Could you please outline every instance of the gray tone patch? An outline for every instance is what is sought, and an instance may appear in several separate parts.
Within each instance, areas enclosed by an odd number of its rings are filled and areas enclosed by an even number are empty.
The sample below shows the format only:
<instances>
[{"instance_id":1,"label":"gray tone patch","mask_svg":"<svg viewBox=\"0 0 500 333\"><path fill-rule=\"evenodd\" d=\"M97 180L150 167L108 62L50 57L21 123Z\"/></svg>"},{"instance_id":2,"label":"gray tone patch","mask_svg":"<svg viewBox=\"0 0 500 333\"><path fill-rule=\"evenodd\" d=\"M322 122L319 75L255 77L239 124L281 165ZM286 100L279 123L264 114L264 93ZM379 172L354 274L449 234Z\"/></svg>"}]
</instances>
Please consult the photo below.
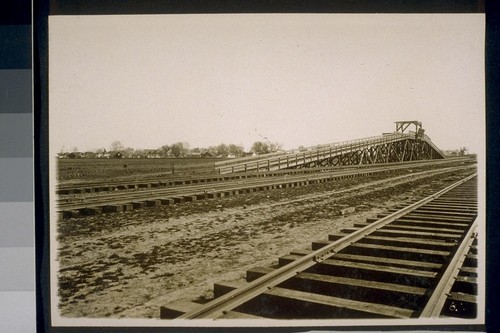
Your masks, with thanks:
<instances>
[{"instance_id":1,"label":"gray tone patch","mask_svg":"<svg viewBox=\"0 0 500 333\"><path fill-rule=\"evenodd\" d=\"M0 158L0 202L33 202L33 158Z\"/></svg>"},{"instance_id":2,"label":"gray tone patch","mask_svg":"<svg viewBox=\"0 0 500 333\"><path fill-rule=\"evenodd\" d=\"M2 212L0 216L0 247L34 247L34 226L33 203L29 202L14 202L10 203L0 203L0 212Z\"/></svg>"},{"instance_id":3,"label":"gray tone patch","mask_svg":"<svg viewBox=\"0 0 500 333\"><path fill-rule=\"evenodd\" d=\"M0 158L9 157L33 157L33 145L32 122L32 113L16 114L12 113L6 114L0 113Z\"/></svg>"},{"instance_id":4,"label":"gray tone patch","mask_svg":"<svg viewBox=\"0 0 500 333\"><path fill-rule=\"evenodd\" d=\"M34 269L35 252L34 247L11 247L7 248L0 248L0 267L2 267L2 271L7 273L0 275L0 291L34 291L34 285L35 283L34 278L35 274Z\"/></svg>"},{"instance_id":5,"label":"gray tone patch","mask_svg":"<svg viewBox=\"0 0 500 333\"><path fill-rule=\"evenodd\" d=\"M32 81L31 70L27 69L10 69L8 70L0 70L0 113L32 113Z\"/></svg>"}]
</instances>

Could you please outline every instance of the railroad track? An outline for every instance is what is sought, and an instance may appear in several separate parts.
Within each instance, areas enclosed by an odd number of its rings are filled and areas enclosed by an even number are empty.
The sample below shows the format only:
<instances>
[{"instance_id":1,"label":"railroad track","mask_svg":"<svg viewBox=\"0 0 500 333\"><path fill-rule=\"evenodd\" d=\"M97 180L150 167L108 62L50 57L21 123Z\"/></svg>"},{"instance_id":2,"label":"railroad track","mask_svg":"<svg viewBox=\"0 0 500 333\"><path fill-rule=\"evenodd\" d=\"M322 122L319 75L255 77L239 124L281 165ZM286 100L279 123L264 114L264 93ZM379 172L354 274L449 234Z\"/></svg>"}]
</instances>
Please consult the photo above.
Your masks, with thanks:
<instances>
[{"instance_id":1,"label":"railroad track","mask_svg":"<svg viewBox=\"0 0 500 333\"><path fill-rule=\"evenodd\" d=\"M213 174L209 175L171 178L145 178L140 180L88 182L59 184L56 189L56 194L61 195L103 192L132 189L139 189L161 187L174 187L194 184L211 183L261 177L274 177L286 175L305 174L336 171L350 169L355 169L367 167L366 164L361 166L322 167L305 169L293 169L274 171L268 171L257 173L238 173L226 175Z\"/></svg>"},{"instance_id":2,"label":"railroad track","mask_svg":"<svg viewBox=\"0 0 500 333\"><path fill-rule=\"evenodd\" d=\"M85 215L92 215L109 212L116 212L154 206L169 205L182 202L199 200L251 192L281 188L302 186L340 179L351 178L415 167L411 165L399 165L397 166L338 171L308 175L285 175L280 177L240 179L239 181L233 181L208 184L197 184L180 187L170 188L150 189L146 191L100 193L90 196L71 198L61 198L56 201L60 219ZM445 172L452 170L471 167L469 164L465 166L436 170L424 171L428 173Z\"/></svg>"},{"instance_id":3,"label":"railroad track","mask_svg":"<svg viewBox=\"0 0 500 333\"><path fill-rule=\"evenodd\" d=\"M424 160L408 162L399 162L382 164L370 164L327 167L321 167L298 169L286 169L275 171L267 171L256 173L239 173L224 175L215 174L193 177L161 178L145 178L140 180L87 182L73 183L75 182L58 184L56 188L56 194L61 196L75 194L79 194L114 191L134 189L141 189L183 186L193 184L213 183L218 182L261 177L277 177L285 175L312 174L311 173L342 171L345 170L373 168L401 166L422 166L446 164L458 162L471 162L470 158L459 157L461 158L450 158L443 160Z\"/></svg>"},{"instance_id":4,"label":"railroad track","mask_svg":"<svg viewBox=\"0 0 500 333\"><path fill-rule=\"evenodd\" d=\"M477 174L473 174L432 195L402 207L397 208L329 236L328 241L314 242L311 250L294 251L279 259L279 268L255 268L247 272L246 281L215 284L214 289L215 299L204 305L193 302L178 301L160 308L160 317L164 319L210 319L269 318L273 319L396 318L447 317L474 318L477 314L477 256Z\"/></svg>"}]
</instances>

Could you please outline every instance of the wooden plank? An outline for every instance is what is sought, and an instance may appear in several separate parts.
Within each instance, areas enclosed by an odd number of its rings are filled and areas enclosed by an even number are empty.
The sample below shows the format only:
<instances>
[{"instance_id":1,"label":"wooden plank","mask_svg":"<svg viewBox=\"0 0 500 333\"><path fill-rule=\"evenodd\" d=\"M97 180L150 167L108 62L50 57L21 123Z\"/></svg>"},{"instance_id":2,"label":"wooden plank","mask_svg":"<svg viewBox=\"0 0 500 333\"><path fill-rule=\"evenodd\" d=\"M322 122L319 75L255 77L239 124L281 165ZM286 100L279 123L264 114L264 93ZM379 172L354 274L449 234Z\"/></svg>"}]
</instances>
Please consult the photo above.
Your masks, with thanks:
<instances>
[{"instance_id":1,"label":"wooden plank","mask_svg":"<svg viewBox=\"0 0 500 333\"><path fill-rule=\"evenodd\" d=\"M364 240L375 240L386 241L390 243L394 242L404 242L408 244L423 245L428 245L428 247L451 247L456 245L457 243L444 240L425 239L421 238L401 237L395 237L379 236L371 235L364 238ZM329 240L331 236L332 236L332 241L336 241L335 236L339 237L342 234L334 234L334 235L329 235ZM348 234L343 234L346 235Z\"/></svg>"},{"instance_id":2,"label":"wooden plank","mask_svg":"<svg viewBox=\"0 0 500 333\"><path fill-rule=\"evenodd\" d=\"M477 214L477 210L473 210L466 207L458 206L446 206L442 205L438 206L430 206L426 205L411 211L418 214L424 213L425 214L431 213L432 215L434 212L438 215L445 214L453 214L457 213L457 215L466 214L466 216L470 216L476 214ZM397 208L391 208L387 210L390 212L394 212L400 210Z\"/></svg>"},{"instance_id":3,"label":"wooden plank","mask_svg":"<svg viewBox=\"0 0 500 333\"><path fill-rule=\"evenodd\" d=\"M160 306L160 319L174 319L186 313L194 311L202 307L203 305L197 303L186 301L181 300L179 301L175 301L170 303L166 306Z\"/></svg>"},{"instance_id":4,"label":"wooden plank","mask_svg":"<svg viewBox=\"0 0 500 333\"><path fill-rule=\"evenodd\" d=\"M432 208L438 208L447 209L452 208L452 209L456 208L468 210L477 210L477 204L461 204L445 203L441 203L433 201L425 205L425 207ZM395 207L396 209L400 209L405 207L405 205L396 205Z\"/></svg>"},{"instance_id":5,"label":"wooden plank","mask_svg":"<svg viewBox=\"0 0 500 333\"><path fill-rule=\"evenodd\" d=\"M447 233L451 234L455 233L459 235L463 234L465 229L461 228L445 228L435 227L411 225L397 224L398 223L394 224L391 224L385 227L392 229L399 229L415 231L426 231L438 233Z\"/></svg>"},{"instance_id":6,"label":"wooden plank","mask_svg":"<svg viewBox=\"0 0 500 333\"><path fill-rule=\"evenodd\" d=\"M458 282L462 282L474 284L477 284L477 279L476 277L466 276L462 276L460 275L456 277L455 281Z\"/></svg>"},{"instance_id":7,"label":"wooden plank","mask_svg":"<svg viewBox=\"0 0 500 333\"><path fill-rule=\"evenodd\" d=\"M339 253L334 255L334 258L345 261L348 260L359 262L380 264L395 267L412 268L416 267L421 269L438 270L443 266L440 264L427 262L406 260L402 259L387 258L381 257L366 256L360 255Z\"/></svg>"},{"instance_id":8,"label":"wooden plank","mask_svg":"<svg viewBox=\"0 0 500 333\"><path fill-rule=\"evenodd\" d=\"M157 199L152 199L154 200L146 200L146 203L148 207L157 207L161 205L161 200Z\"/></svg>"},{"instance_id":9,"label":"wooden plank","mask_svg":"<svg viewBox=\"0 0 500 333\"><path fill-rule=\"evenodd\" d=\"M443 226L445 227L450 226L460 228L466 228L470 226L470 224L468 223L449 222L437 221L428 220L424 221L415 219L414 220L402 218L391 223L391 224L396 225L420 225L439 226ZM369 225L374 222L357 222L353 225L356 227L363 227Z\"/></svg>"},{"instance_id":10,"label":"wooden plank","mask_svg":"<svg viewBox=\"0 0 500 333\"><path fill-rule=\"evenodd\" d=\"M302 256L303 255L299 255L289 254L291 255L287 255L279 257L278 262L278 264L280 267L285 265L296 260L301 258Z\"/></svg>"},{"instance_id":11,"label":"wooden plank","mask_svg":"<svg viewBox=\"0 0 500 333\"><path fill-rule=\"evenodd\" d=\"M161 198L159 199L162 205L170 205L174 204L174 200L170 198Z\"/></svg>"},{"instance_id":12,"label":"wooden plank","mask_svg":"<svg viewBox=\"0 0 500 333\"><path fill-rule=\"evenodd\" d=\"M465 230L461 229L440 228L434 227L422 227L414 225L408 225L392 224L393 223L386 225L383 229L379 229L382 230L387 228L390 229L397 229L421 231L425 231L437 233L446 233L450 234L454 233L459 234L463 234ZM352 229L348 228L344 230L350 230Z\"/></svg>"},{"instance_id":13,"label":"wooden plank","mask_svg":"<svg viewBox=\"0 0 500 333\"><path fill-rule=\"evenodd\" d=\"M184 197L175 197L171 198L174 200L174 203L182 203L184 201Z\"/></svg>"},{"instance_id":14,"label":"wooden plank","mask_svg":"<svg viewBox=\"0 0 500 333\"><path fill-rule=\"evenodd\" d=\"M126 204L122 204L124 212L125 211L130 211L134 209L133 204L131 203L124 203Z\"/></svg>"},{"instance_id":15,"label":"wooden plank","mask_svg":"<svg viewBox=\"0 0 500 333\"><path fill-rule=\"evenodd\" d=\"M421 255L442 256L447 256L451 253L448 251L442 251L423 249L417 248L413 248L394 246L390 246L375 244L353 243L351 247L368 249L373 250L377 252L387 251L400 252L404 255L404 254L408 255L410 253L413 255Z\"/></svg>"},{"instance_id":16,"label":"wooden plank","mask_svg":"<svg viewBox=\"0 0 500 333\"><path fill-rule=\"evenodd\" d=\"M467 294L456 292L451 292L448 297L449 300L461 302L465 302L470 303L477 304L477 296L475 295Z\"/></svg>"},{"instance_id":17,"label":"wooden plank","mask_svg":"<svg viewBox=\"0 0 500 333\"><path fill-rule=\"evenodd\" d=\"M476 260L476 261L478 260L478 256L475 254L468 253L466 257L469 259Z\"/></svg>"},{"instance_id":18,"label":"wooden plank","mask_svg":"<svg viewBox=\"0 0 500 333\"><path fill-rule=\"evenodd\" d=\"M469 222L474 219L472 218L474 217L468 217L456 216L453 214L446 214L438 215L424 214L410 213L404 216L405 220L406 218L410 219L411 218L423 220L448 221L451 222Z\"/></svg>"},{"instance_id":19,"label":"wooden plank","mask_svg":"<svg viewBox=\"0 0 500 333\"><path fill-rule=\"evenodd\" d=\"M385 228L381 229L379 229L373 233L377 235L384 234L395 236L399 235L426 238L451 239L455 239L457 238L457 234L434 233L430 232L423 232L403 230L395 230L383 227Z\"/></svg>"},{"instance_id":20,"label":"wooden plank","mask_svg":"<svg viewBox=\"0 0 500 333\"><path fill-rule=\"evenodd\" d=\"M362 263L346 261L337 259L334 257L331 259L327 259L320 264L323 265L327 265L348 268L360 269L370 271L374 271L386 273L393 273L395 274L412 276L424 278L435 278L437 273L433 272L413 269L409 269L400 267L393 267L376 264Z\"/></svg>"},{"instance_id":21,"label":"wooden plank","mask_svg":"<svg viewBox=\"0 0 500 333\"><path fill-rule=\"evenodd\" d=\"M297 249L290 252L290 254L294 255L298 255L303 256L311 253L313 251L311 250L301 249Z\"/></svg>"},{"instance_id":22,"label":"wooden plank","mask_svg":"<svg viewBox=\"0 0 500 333\"><path fill-rule=\"evenodd\" d=\"M147 206L147 202L145 201L135 201L137 202L132 202L133 207L134 209L143 208Z\"/></svg>"},{"instance_id":23,"label":"wooden plank","mask_svg":"<svg viewBox=\"0 0 500 333\"><path fill-rule=\"evenodd\" d=\"M123 211L123 205L107 205L103 207L103 211L106 212L118 212Z\"/></svg>"},{"instance_id":24,"label":"wooden plank","mask_svg":"<svg viewBox=\"0 0 500 333\"><path fill-rule=\"evenodd\" d=\"M262 317L245 313L236 311L229 311L220 317L216 318L217 319L265 319Z\"/></svg>"},{"instance_id":25,"label":"wooden plank","mask_svg":"<svg viewBox=\"0 0 500 333\"><path fill-rule=\"evenodd\" d=\"M475 206L477 207L477 202L471 202L471 200L472 198L466 200L464 199L458 199L446 198L442 197L444 198L438 198L432 201L434 203L445 205L448 204L456 204L454 205L460 204L464 205Z\"/></svg>"},{"instance_id":26,"label":"wooden plank","mask_svg":"<svg viewBox=\"0 0 500 333\"><path fill-rule=\"evenodd\" d=\"M413 314L412 310L405 309L384 305L358 301L310 293L275 287L264 293L266 294L286 299L319 304L339 308L344 308L356 311L390 317L397 318L410 318Z\"/></svg>"},{"instance_id":27,"label":"wooden plank","mask_svg":"<svg viewBox=\"0 0 500 333\"><path fill-rule=\"evenodd\" d=\"M251 282L256 279L261 277L262 276L271 272L275 269L271 268L261 267L255 267L248 270L247 269L246 276L246 280L247 282Z\"/></svg>"},{"instance_id":28,"label":"wooden plank","mask_svg":"<svg viewBox=\"0 0 500 333\"><path fill-rule=\"evenodd\" d=\"M475 276L477 277L477 267L468 267L462 266L460 269L460 275Z\"/></svg>"},{"instance_id":29,"label":"wooden plank","mask_svg":"<svg viewBox=\"0 0 500 333\"><path fill-rule=\"evenodd\" d=\"M395 292L402 293L412 294L421 296L425 294L427 290L426 288L415 287L411 286L407 286L399 284L389 283L377 281L369 281L361 279L357 279L342 277L318 274L312 273L303 272L296 275L293 279L300 279L323 282L331 284L340 284L348 286L358 287L370 289L376 289Z\"/></svg>"},{"instance_id":30,"label":"wooden plank","mask_svg":"<svg viewBox=\"0 0 500 333\"><path fill-rule=\"evenodd\" d=\"M453 292L459 292L467 294L476 295L477 295L478 290L477 279L476 277L466 276L458 275L460 276L457 276L451 290Z\"/></svg>"},{"instance_id":31,"label":"wooden plank","mask_svg":"<svg viewBox=\"0 0 500 333\"><path fill-rule=\"evenodd\" d=\"M102 213L102 208L100 207L88 207L90 208L86 208L80 209L80 212L82 215L89 216L97 215Z\"/></svg>"},{"instance_id":32,"label":"wooden plank","mask_svg":"<svg viewBox=\"0 0 500 333\"><path fill-rule=\"evenodd\" d=\"M477 212L469 212L463 211L465 212L449 211L436 210L420 208L415 210L410 214L420 215L431 216L452 216L456 218L458 217L465 218L474 218L477 214Z\"/></svg>"},{"instance_id":33,"label":"wooden plank","mask_svg":"<svg viewBox=\"0 0 500 333\"><path fill-rule=\"evenodd\" d=\"M450 216L431 216L412 214L410 213L400 218L409 221L415 221L419 222L428 221L448 222L455 223L453 222L464 223L469 223L471 222L471 218L457 218ZM379 214L378 213L377 218L369 218L368 217L367 222L373 222L387 216L389 214Z\"/></svg>"},{"instance_id":34,"label":"wooden plank","mask_svg":"<svg viewBox=\"0 0 500 333\"><path fill-rule=\"evenodd\" d=\"M225 281L214 283L214 298L217 298L235 289L237 289L243 287L247 284L245 281L237 280L239 281Z\"/></svg>"},{"instance_id":35,"label":"wooden plank","mask_svg":"<svg viewBox=\"0 0 500 333\"><path fill-rule=\"evenodd\" d=\"M360 243L381 244L395 246L407 246L413 248L422 248L438 250L443 250L448 251L448 249L457 245L453 242L449 242L429 239L416 238L400 237L393 238L395 237L372 236L368 236L361 240Z\"/></svg>"}]
</instances>

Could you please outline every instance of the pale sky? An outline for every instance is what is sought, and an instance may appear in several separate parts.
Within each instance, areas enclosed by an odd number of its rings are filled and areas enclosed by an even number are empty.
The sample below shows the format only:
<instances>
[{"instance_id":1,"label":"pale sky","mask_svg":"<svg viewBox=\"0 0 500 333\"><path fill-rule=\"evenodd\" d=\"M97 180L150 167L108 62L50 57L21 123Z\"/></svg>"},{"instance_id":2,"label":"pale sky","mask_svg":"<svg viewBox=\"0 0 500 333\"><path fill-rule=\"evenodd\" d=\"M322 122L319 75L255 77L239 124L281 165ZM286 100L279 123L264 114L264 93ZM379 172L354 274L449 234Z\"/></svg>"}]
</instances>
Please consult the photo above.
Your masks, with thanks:
<instances>
[{"instance_id":1,"label":"pale sky","mask_svg":"<svg viewBox=\"0 0 500 333\"><path fill-rule=\"evenodd\" d=\"M484 14L430 14L426 15L336 14L221 14L214 15L55 16L49 17L49 82L50 144L54 154L64 147L69 150L76 146L81 151L108 148L115 139L133 148L155 148L180 141L188 142L193 147L206 147L223 143L241 144L248 150L254 141L265 140L282 143L286 149L367 137L393 131L397 120L417 120L422 122L427 134L440 149L467 147L474 153L484 150L485 133L484 42Z\"/></svg>"}]
</instances>

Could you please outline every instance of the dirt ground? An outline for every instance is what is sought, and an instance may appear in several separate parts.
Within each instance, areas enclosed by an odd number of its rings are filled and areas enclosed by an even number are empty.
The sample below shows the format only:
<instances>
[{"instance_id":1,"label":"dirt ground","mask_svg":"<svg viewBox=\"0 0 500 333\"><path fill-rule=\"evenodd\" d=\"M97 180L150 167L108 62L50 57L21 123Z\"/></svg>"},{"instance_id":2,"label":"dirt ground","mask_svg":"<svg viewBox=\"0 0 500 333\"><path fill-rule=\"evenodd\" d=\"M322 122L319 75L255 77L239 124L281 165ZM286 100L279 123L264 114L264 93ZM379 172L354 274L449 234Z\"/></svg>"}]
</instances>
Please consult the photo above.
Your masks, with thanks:
<instances>
[{"instance_id":1,"label":"dirt ground","mask_svg":"<svg viewBox=\"0 0 500 333\"><path fill-rule=\"evenodd\" d=\"M321 184L235 196L113 214L65 220L58 223L59 305L63 317L159 318L159 307L175 300L210 299L214 282L242 279L247 269L258 266L270 266L276 264L279 257L287 254L294 249L308 249L312 241L327 239L327 235L380 212L398 203L420 197L470 174L471 170L419 179L408 178L342 193L338 191L389 178L388 174ZM339 210L346 207L355 207L356 211L348 215L340 215Z\"/></svg>"}]
</instances>

